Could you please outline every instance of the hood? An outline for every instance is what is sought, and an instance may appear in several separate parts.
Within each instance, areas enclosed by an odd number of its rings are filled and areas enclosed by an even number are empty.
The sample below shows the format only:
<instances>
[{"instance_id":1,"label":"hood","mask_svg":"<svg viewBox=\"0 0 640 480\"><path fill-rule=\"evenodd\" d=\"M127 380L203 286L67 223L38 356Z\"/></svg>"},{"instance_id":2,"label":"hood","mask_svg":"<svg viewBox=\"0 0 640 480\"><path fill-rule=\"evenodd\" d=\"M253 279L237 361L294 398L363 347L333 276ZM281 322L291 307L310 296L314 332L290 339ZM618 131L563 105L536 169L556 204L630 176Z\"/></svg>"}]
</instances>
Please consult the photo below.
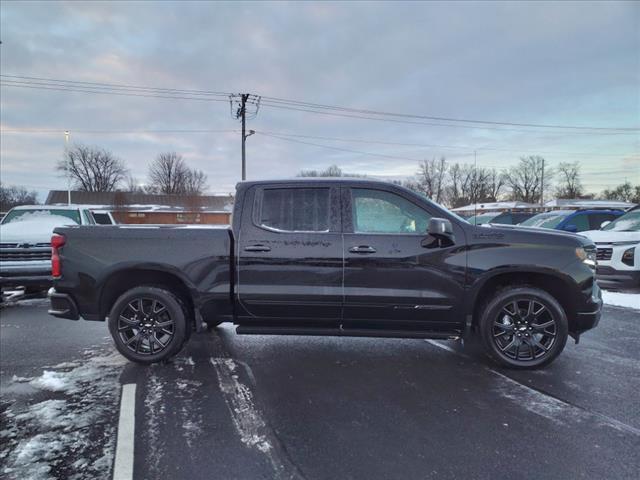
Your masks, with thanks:
<instances>
[{"instance_id":1,"label":"hood","mask_svg":"<svg viewBox=\"0 0 640 480\"><path fill-rule=\"evenodd\" d=\"M541 243L561 241L568 246L583 246L592 245L593 241L587 238L574 233L551 229L536 227L528 227L515 225L497 224L487 224L475 227L474 234L503 234L508 240L513 241L530 243L535 242Z\"/></svg>"},{"instance_id":2,"label":"hood","mask_svg":"<svg viewBox=\"0 0 640 480\"><path fill-rule=\"evenodd\" d=\"M59 216L51 216L49 217L43 217L32 220L16 221L0 225L0 242L5 243L50 243L54 228L70 223L75 224L72 220Z\"/></svg>"},{"instance_id":3,"label":"hood","mask_svg":"<svg viewBox=\"0 0 640 480\"><path fill-rule=\"evenodd\" d=\"M608 230L593 230L589 231L581 232L580 235L583 235L597 244L602 243L631 243L640 242L640 232L627 232Z\"/></svg>"}]
</instances>

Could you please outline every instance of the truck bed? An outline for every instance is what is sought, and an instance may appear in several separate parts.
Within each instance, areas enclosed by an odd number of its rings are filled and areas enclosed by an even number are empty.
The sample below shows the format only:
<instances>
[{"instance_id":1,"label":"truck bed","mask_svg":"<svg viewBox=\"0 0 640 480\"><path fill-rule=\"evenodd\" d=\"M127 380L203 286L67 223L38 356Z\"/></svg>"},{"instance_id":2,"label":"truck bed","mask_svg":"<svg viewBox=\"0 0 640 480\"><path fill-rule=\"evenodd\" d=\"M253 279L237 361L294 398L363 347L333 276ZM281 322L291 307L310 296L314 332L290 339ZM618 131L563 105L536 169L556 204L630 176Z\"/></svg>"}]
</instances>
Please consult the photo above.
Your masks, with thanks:
<instances>
[{"instance_id":1,"label":"truck bed","mask_svg":"<svg viewBox=\"0 0 640 480\"><path fill-rule=\"evenodd\" d=\"M66 240L62 254L63 275L56 284L56 290L61 293L73 292L78 309L86 320L103 320L108 313L108 306L113 299L105 296L121 291L130 282L139 281L141 275L148 282L153 283L155 278L170 276L180 282L191 295L196 318L201 319L200 314L216 313L220 315L230 314L232 289L232 234L229 226L163 225L87 226L57 227L54 232L64 236Z\"/></svg>"}]
</instances>

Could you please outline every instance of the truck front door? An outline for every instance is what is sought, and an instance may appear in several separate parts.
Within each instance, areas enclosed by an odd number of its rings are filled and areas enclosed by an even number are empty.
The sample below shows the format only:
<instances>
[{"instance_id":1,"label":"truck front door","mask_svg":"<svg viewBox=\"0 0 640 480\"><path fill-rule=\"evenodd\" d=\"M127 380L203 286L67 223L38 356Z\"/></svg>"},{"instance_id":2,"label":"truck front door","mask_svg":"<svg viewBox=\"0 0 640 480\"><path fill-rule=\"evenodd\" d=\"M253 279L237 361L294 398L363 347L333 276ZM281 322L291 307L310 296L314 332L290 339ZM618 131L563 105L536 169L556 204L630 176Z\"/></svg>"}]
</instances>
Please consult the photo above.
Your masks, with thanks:
<instances>
[{"instance_id":1,"label":"truck front door","mask_svg":"<svg viewBox=\"0 0 640 480\"><path fill-rule=\"evenodd\" d=\"M366 329L383 328L397 330L453 330L464 325L463 300L466 263L465 233L455 224L456 245L442 247L430 241L426 231L430 220L439 210L428 211L428 203L420 201L400 190L352 187L343 189L345 278L344 285L345 298L343 328Z\"/></svg>"},{"instance_id":2,"label":"truck front door","mask_svg":"<svg viewBox=\"0 0 640 480\"><path fill-rule=\"evenodd\" d=\"M236 282L239 304L238 318L243 323L275 324L284 325L291 324L309 326L337 327L340 323L342 310L342 282L343 268L340 205L340 189L321 182L305 183L300 184L266 185L256 185L247 192L243 209L238 241Z\"/></svg>"}]
</instances>

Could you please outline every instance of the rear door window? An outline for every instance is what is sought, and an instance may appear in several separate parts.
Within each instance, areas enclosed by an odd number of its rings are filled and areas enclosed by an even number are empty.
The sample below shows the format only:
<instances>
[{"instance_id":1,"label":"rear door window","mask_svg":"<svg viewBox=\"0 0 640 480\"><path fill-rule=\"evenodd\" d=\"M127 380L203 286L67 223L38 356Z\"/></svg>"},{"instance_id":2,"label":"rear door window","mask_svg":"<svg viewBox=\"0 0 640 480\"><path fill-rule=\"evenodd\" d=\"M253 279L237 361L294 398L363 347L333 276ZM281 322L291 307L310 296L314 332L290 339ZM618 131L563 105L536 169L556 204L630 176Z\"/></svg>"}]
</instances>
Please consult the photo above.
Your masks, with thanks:
<instances>
[{"instance_id":1,"label":"rear door window","mask_svg":"<svg viewBox=\"0 0 640 480\"><path fill-rule=\"evenodd\" d=\"M276 231L295 232L329 232L329 208L330 188L274 188L263 190L259 220L260 226Z\"/></svg>"}]
</instances>

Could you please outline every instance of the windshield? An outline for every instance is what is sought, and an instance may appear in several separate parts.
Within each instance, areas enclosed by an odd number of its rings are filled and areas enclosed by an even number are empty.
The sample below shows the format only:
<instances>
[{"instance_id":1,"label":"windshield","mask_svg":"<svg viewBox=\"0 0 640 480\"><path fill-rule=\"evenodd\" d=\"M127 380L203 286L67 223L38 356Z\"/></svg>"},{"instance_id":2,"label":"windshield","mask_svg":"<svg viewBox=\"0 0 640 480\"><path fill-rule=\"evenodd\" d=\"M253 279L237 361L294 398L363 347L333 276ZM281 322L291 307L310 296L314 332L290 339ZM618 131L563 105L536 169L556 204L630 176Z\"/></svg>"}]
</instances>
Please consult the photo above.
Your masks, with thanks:
<instances>
[{"instance_id":1,"label":"windshield","mask_svg":"<svg viewBox=\"0 0 640 480\"><path fill-rule=\"evenodd\" d=\"M44 218L57 217L65 217L76 224L80 224L80 218L78 210L71 209L67 210L59 209L33 208L35 209L20 209L12 210L3 218L1 223L4 224L33 220L39 220Z\"/></svg>"},{"instance_id":2,"label":"windshield","mask_svg":"<svg viewBox=\"0 0 640 480\"><path fill-rule=\"evenodd\" d=\"M519 224L519 225L523 226L536 227L548 228L552 229L556 227L565 219L567 215L566 214L548 213L537 215Z\"/></svg>"},{"instance_id":3,"label":"windshield","mask_svg":"<svg viewBox=\"0 0 640 480\"><path fill-rule=\"evenodd\" d=\"M490 223L493 219L499 216L500 215L499 211L498 213L494 212L495 213L487 213L474 216L468 219L468 222L475 225L481 225L486 223Z\"/></svg>"},{"instance_id":4,"label":"windshield","mask_svg":"<svg viewBox=\"0 0 640 480\"><path fill-rule=\"evenodd\" d=\"M605 226L602 230L612 231L627 232L635 232L640 231L640 209L635 209L635 210L628 212Z\"/></svg>"}]
</instances>

